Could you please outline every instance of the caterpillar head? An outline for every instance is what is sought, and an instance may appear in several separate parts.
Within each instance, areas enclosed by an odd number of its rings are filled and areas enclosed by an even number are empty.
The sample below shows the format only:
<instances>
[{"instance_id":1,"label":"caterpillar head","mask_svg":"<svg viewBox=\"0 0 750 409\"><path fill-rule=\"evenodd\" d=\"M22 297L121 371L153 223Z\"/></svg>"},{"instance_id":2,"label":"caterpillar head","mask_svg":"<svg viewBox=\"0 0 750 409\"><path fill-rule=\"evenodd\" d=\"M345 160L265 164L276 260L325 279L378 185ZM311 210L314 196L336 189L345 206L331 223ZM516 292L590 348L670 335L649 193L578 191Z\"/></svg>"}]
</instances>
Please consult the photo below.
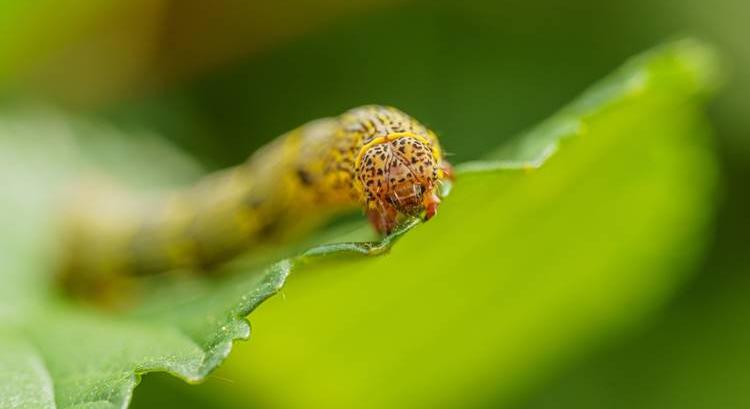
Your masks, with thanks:
<instances>
[{"instance_id":1,"label":"caterpillar head","mask_svg":"<svg viewBox=\"0 0 750 409\"><path fill-rule=\"evenodd\" d=\"M422 215L426 221L436 214L440 200L437 194L438 186L444 177L449 176L449 165L442 160L439 150L427 138L415 136L402 136L382 140L365 147L358 163L358 175L367 212L371 222L380 233L388 234L395 228L401 215L414 216Z\"/></svg>"}]
</instances>

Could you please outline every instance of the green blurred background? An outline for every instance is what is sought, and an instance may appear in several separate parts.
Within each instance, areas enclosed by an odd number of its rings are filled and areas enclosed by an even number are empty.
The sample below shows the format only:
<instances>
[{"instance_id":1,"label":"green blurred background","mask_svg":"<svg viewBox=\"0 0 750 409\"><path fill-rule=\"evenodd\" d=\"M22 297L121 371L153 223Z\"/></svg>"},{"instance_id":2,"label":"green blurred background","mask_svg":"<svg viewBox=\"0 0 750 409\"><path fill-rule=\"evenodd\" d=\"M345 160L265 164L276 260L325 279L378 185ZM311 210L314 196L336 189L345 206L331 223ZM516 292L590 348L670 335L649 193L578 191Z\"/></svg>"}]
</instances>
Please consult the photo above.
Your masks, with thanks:
<instances>
[{"instance_id":1,"label":"green blurred background","mask_svg":"<svg viewBox=\"0 0 750 409\"><path fill-rule=\"evenodd\" d=\"M518 395L512 408L746 407L750 400L750 314L749 193L746 187L750 176L750 90L749 3L740 0L530 1L406 1L284 0L275 2L143 0L102 2L69 0L7 1L0 2L0 87L7 101L29 100L55 104L72 113L109 122L138 136L145 130L163 135L198 159L209 171L239 162L261 144L300 123L370 102L394 105L435 126L455 163L473 159L541 120L637 52L676 36L691 35L713 42L724 55L728 69L727 85L710 108L722 166L721 196L708 255L678 296L634 332L581 354L584 358L546 377L544 382ZM242 382L222 374L211 377L203 387L188 386L165 375L149 375L136 392L133 407L252 407L257 404Z\"/></svg>"}]
</instances>

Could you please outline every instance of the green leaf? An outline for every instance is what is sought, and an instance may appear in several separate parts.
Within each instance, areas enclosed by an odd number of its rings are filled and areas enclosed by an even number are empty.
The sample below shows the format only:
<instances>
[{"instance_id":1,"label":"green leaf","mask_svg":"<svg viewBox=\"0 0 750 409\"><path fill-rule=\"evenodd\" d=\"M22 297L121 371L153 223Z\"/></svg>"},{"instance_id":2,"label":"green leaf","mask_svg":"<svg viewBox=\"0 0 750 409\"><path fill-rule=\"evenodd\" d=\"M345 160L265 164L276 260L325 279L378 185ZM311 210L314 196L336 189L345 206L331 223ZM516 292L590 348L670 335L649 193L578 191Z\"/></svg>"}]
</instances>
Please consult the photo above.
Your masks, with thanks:
<instances>
[{"instance_id":1,"label":"green leaf","mask_svg":"<svg viewBox=\"0 0 750 409\"><path fill-rule=\"evenodd\" d=\"M693 42L677 42L637 57L568 107L487 160L459 166L459 178L436 219L407 233L385 257L344 259L310 264L295 273L284 287L284 298L273 298L252 316L257 335L248 345L242 345L217 373L218 379L194 391L216 406L234 407L252 404L283 408L478 407L491 402L493 408L509 402L559 368L591 350L591 346L628 331L666 302L691 273L701 255L712 212L717 169L702 108L705 94L716 85L715 60L707 48Z\"/></svg>"},{"instance_id":2,"label":"green leaf","mask_svg":"<svg viewBox=\"0 0 750 409\"><path fill-rule=\"evenodd\" d=\"M283 285L290 271L295 273L283 293L253 317L259 334L222 372L244 385L222 395L226 401L254 398L284 407L431 407L509 397L551 368L575 356L583 345L629 326L664 301L685 278L701 247L700 235L711 212L716 170L701 109L705 94L715 86L715 60L709 48L683 40L637 58L548 121L518 139L517 143L484 161L461 165L457 182L436 219L424 225L413 223L382 243L329 244L274 263L247 258L227 267L237 272L223 279L189 279L167 285L156 281L129 312L104 312L70 302L47 285L54 270L54 211L61 189L83 169L81 129L49 114L5 121L0 133L0 180L5 188L1 203L0 270L0 406L71 407L125 407L142 373L166 371L191 382L200 381L227 356L234 340L249 336L246 315Z\"/></svg>"}]
</instances>

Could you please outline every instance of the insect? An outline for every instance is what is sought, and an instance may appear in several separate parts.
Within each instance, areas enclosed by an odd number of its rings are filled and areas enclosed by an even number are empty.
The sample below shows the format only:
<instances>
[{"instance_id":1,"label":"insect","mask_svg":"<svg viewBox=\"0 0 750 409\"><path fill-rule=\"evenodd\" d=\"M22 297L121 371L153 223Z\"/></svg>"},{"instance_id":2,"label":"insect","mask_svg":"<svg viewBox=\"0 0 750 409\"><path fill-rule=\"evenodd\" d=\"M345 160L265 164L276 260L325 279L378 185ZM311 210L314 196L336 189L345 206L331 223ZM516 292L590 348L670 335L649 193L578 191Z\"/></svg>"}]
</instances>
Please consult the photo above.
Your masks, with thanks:
<instances>
[{"instance_id":1,"label":"insect","mask_svg":"<svg viewBox=\"0 0 750 409\"><path fill-rule=\"evenodd\" d=\"M81 192L66 216L66 259L63 277L66 286L75 290L96 290L96 284L121 274L142 275L174 269L207 269L232 257L252 246L280 240L307 230L334 214L361 205L374 229L383 234L390 234L404 216L420 216L427 220L436 214L440 200L437 193L441 181L452 177L451 165L445 160L436 134L408 115L394 108L373 105L353 109L337 117L315 120L288 132L257 151L243 164L206 177L192 187L160 197L153 203L135 201L125 195L97 192L92 195Z\"/></svg>"}]
</instances>

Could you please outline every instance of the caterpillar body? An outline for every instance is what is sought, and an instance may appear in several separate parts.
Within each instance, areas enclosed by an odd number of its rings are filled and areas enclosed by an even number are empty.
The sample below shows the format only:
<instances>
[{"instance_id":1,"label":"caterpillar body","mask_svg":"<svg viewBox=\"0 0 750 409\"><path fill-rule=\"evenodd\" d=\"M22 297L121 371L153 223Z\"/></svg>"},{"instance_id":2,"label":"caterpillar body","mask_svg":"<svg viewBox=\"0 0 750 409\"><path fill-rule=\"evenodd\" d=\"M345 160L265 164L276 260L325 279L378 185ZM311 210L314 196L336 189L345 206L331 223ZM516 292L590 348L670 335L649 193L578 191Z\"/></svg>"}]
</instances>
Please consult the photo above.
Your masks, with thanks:
<instances>
[{"instance_id":1,"label":"caterpillar body","mask_svg":"<svg viewBox=\"0 0 750 409\"><path fill-rule=\"evenodd\" d=\"M337 117L315 120L286 133L259 150L241 165L207 176L192 187L158 198L155 203L126 205L130 200L114 194L89 197L82 195L66 216L66 259L63 277L66 287L75 291L95 292L98 285L118 275L139 275L181 268L201 270L226 260L252 246L280 239L309 229L337 212L361 205L374 229L383 234L389 234L403 216L421 216L426 220L435 215L440 200L437 194L438 185L452 174L450 165L444 158L436 134L408 115L394 108L372 105L353 109Z\"/></svg>"}]
</instances>

